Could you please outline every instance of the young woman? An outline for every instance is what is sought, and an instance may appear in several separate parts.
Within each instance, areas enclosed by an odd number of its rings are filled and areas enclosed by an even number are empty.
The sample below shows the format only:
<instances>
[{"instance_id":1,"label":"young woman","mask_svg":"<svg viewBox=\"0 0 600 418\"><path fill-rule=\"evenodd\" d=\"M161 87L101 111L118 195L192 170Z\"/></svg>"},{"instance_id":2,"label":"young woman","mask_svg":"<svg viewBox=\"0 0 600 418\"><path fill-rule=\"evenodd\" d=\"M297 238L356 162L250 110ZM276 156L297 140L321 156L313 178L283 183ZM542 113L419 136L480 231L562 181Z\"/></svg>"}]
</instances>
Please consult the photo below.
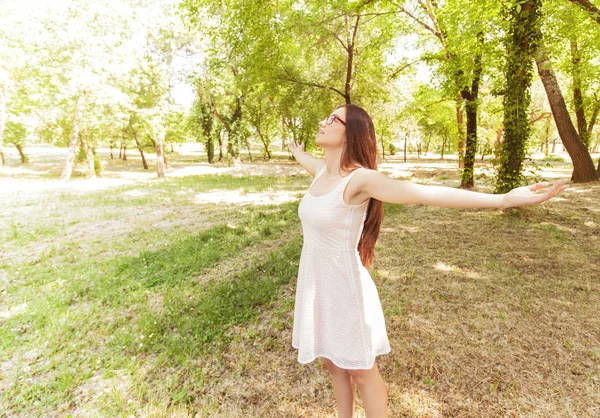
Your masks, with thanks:
<instances>
[{"instance_id":1,"label":"young woman","mask_svg":"<svg viewBox=\"0 0 600 418\"><path fill-rule=\"evenodd\" d=\"M503 195L488 194L447 187L418 185L409 181L395 180L377 171L377 153L374 126L370 116L358 106L346 105L337 109L319 124L319 131L316 142L325 151L325 160L319 159L304 151L302 145L289 141L288 145L295 158L314 178L299 207L299 216L302 222L304 241L299 268L296 296L292 345L299 350L298 359L300 363L308 363L320 358L332 377L334 393L340 418L353 417L356 387L360 392L367 418L385 417L387 412L387 392L385 384L375 362L376 356L390 352L382 308L375 285L368 272L373 259L375 243L378 237L383 217L383 202L402 204L421 204L459 208L504 208L538 204L556 195L567 188L564 180L556 182L543 194L533 193L549 184L545 182L517 188Z\"/></svg>"}]
</instances>

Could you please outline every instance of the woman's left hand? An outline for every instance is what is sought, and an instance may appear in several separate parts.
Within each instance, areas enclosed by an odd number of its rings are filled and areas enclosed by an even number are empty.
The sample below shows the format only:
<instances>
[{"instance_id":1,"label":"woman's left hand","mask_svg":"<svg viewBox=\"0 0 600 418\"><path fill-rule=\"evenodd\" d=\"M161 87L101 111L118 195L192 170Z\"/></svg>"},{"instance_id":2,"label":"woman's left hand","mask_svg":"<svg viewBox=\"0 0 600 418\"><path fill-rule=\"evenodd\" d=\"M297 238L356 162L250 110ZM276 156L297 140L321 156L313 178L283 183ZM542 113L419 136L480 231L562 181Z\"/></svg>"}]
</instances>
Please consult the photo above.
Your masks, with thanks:
<instances>
[{"instance_id":1,"label":"woman's left hand","mask_svg":"<svg viewBox=\"0 0 600 418\"><path fill-rule=\"evenodd\" d=\"M569 187L566 180L560 180L553 183L551 188L543 193L535 193L535 191L542 189L551 184L548 182L537 183L529 186L524 186L513 189L504 195L503 204L504 208L512 207L536 205L541 203L557 195Z\"/></svg>"}]
</instances>

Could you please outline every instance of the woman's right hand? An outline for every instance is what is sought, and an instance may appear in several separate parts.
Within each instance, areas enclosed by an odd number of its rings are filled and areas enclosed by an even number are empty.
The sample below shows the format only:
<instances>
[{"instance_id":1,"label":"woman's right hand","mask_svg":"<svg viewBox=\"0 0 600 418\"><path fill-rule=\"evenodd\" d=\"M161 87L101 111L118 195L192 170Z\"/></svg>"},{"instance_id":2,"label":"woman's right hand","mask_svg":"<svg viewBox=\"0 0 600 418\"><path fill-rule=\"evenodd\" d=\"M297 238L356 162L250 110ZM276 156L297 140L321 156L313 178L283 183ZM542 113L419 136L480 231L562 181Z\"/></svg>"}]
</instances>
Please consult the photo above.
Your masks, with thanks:
<instances>
[{"instance_id":1,"label":"woman's right hand","mask_svg":"<svg viewBox=\"0 0 600 418\"><path fill-rule=\"evenodd\" d=\"M289 149L294 155L298 152L303 152L304 148L304 144L300 144L295 141L290 139L290 140L287 141L287 145Z\"/></svg>"}]
</instances>

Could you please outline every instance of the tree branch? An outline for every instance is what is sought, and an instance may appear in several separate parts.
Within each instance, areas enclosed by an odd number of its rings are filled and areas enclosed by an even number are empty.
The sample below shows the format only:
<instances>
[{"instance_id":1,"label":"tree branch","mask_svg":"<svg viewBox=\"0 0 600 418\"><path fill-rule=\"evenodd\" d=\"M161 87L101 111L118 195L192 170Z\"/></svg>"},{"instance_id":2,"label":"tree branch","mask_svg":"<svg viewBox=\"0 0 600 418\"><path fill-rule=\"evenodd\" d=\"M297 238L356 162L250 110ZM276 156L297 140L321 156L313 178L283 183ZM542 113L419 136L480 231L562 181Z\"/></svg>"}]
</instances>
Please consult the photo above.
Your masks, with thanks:
<instances>
[{"instance_id":1,"label":"tree branch","mask_svg":"<svg viewBox=\"0 0 600 418\"><path fill-rule=\"evenodd\" d=\"M284 72L285 72L288 78L280 78L283 80L292 82L304 85L315 87L323 89L328 89L337 93L343 97L345 98L345 94L341 91L333 87L323 85L316 83L299 80L293 77L286 68L284 68Z\"/></svg>"},{"instance_id":2,"label":"tree branch","mask_svg":"<svg viewBox=\"0 0 600 418\"><path fill-rule=\"evenodd\" d=\"M390 79L395 77L400 73L414 64L418 62L422 61L424 60L420 58L420 59L415 60L404 65L392 73L388 78L390 78Z\"/></svg>"},{"instance_id":3,"label":"tree branch","mask_svg":"<svg viewBox=\"0 0 600 418\"><path fill-rule=\"evenodd\" d=\"M435 29L423 21L407 10L403 7L401 7L399 11L406 14L408 16L439 39L442 44L443 47L446 48L445 41L440 31Z\"/></svg>"},{"instance_id":4,"label":"tree branch","mask_svg":"<svg viewBox=\"0 0 600 418\"><path fill-rule=\"evenodd\" d=\"M533 117L533 115L528 122L530 126L537 122L545 118L548 118L552 116L553 115L549 112L543 112L537 116Z\"/></svg>"},{"instance_id":5,"label":"tree branch","mask_svg":"<svg viewBox=\"0 0 600 418\"><path fill-rule=\"evenodd\" d=\"M353 32L351 40L352 40L352 46L354 46L354 41L358 30L359 22L361 16L359 14L356 18L356 22L355 23Z\"/></svg>"},{"instance_id":6,"label":"tree branch","mask_svg":"<svg viewBox=\"0 0 600 418\"><path fill-rule=\"evenodd\" d=\"M349 52L349 50L348 45L347 47L339 36L338 34L334 34L335 37L346 51Z\"/></svg>"},{"instance_id":7,"label":"tree branch","mask_svg":"<svg viewBox=\"0 0 600 418\"><path fill-rule=\"evenodd\" d=\"M229 127L230 120L228 118L224 117L218 113L211 99L210 94L207 94L208 103L212 114L221 122L224 126Z\"/></svg>"},{"instance_id":8,"label":"tree branch","mask_svg":"<svg viewBox=\"0 0 600 418\"><path fill-rule=\"evenodd\" d=\"M591 135L593 129L600 111L600 100L596 97L593 108L591 117L588 123L588 133Z\"/></svg>"},{"instance_id":9,"label":"tree branch","mask_svg":"<svg viewBox=\"0 0 600 418\"><path fill-rule=\"evenodd\" d=\"M585 0L568 0L570 1L583 9L589 13L591 18L595 20L599 25L600 23L600 9L590 2L591 1Z\"/></svg>"},{"instance_id":10,"label":"tree branch","mask_svg":"<svg viewBox=\"0 0 600 418\"><path fill-rule=\"evenodd\" d=\"M349 16L354 17L358 16L363 17L367 17L371 16L375 17L388 15L393 14L398 14L403 12L403 10L399 9L399 10L387 12L379 12L363 13L359 13L351 15Z\"/></svg>"}]
</instances>

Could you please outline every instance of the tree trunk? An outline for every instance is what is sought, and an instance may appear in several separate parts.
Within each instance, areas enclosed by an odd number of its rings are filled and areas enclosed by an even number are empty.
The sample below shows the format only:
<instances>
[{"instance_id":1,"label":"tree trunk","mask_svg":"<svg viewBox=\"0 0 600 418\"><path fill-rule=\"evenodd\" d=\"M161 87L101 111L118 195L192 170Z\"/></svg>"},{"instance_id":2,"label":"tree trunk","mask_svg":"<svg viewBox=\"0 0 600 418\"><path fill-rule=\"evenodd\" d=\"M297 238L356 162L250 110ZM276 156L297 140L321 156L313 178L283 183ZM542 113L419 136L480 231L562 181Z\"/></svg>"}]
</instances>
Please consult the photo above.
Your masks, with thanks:
<instances>
[{"instance_id":1,"label":"tree trunk","mask_svg":"<svg viewBox=\"0 0 600 418\"><path fill-rule=\"evenodd\" d=\"M110 159L113 160L114 160L113 150L114 146L114 144L111 140L110 145Z\"/></svg>"},{"instance_id":2,"label":"tree trunk","mask_svg":"<svg viewBox=\"0 0 600 418\"><path fill-rule=\"evenodd\" d=\"M268 147L269 143L264 137L260 129L257 125L255 125L257 132L262 143L267 157L267 161L271 159L271 155Z\"/></svg>"},{"instance_id":3,"label":"tree trunk","mask_svg":"<svg viewBox=\"0 0 600 418\"><path fill-rule=\"evenodd\" d=\"M213 137L212 133L207 136L205 144L207 157L209 165L214 163L214 148Z\"/></svg>"},{"instance_id":4,"label":"tree trunk","mask_svg":"<svg viewBox=\"0 0 600 418\"><path fill-rule=\"evenodd\" d=\"M101 164L99 160L99 158L96 152L96 150L94 146L92 146L91 149L93 157L95 174L96 174L97 177L102 177L101 168Z\"/></svg>"},{"instance_id":5,"label":"tree trunk","mask_svg":"<svg viewBox=\"0 0 600 418\"><path fill-rule=\"evenodd\" d=\"M159 179L165 179L165 174L164 172L165 168L165 161L163 156L164 150L163 148L164 144L164 133L159 133L157 141L154 141L156 149L156 157L157 171L157 175Z\"/></svg>"},{"instance_id":6,"label":"tree trunk","mask_svg":"<svg viewBox=\"0 0 600 418\"><path fill-rule=\"evenodd\" d=\"M444 134L443 140L441 152L441 160L445 159L444 158L444 153L447 140L447 136L445 135Z\"/></svg>"},{"instance_id":7,"label":"tree trunk","mask_svg":"<svg viewBox=\"0 0 600 418\"><path fill-rule=\"evenodd\" d=\"M484 39L483 32L478 32L477 37L478 43L480 47L474 58L473 76L470 90L466 88L461 91L461 97L466 100L465 107L467 118L466 141L466 146L461 183L461 187L467 189L474 187L474 166L477 148L477 105L479 86L482 70L482 52Z\"/></svg>"},{"instance_id":8,"label":"tree trunk","mask_svg":"<svg viewBox=\"0 0 600 418\"><path fill-rule=\"evenodd\" d=\"M347 60L346 77L344 95L345 100L346 104L351 104L351 84L353 72L353 64L355 43L356 35L358 30L360 19L360 14L358 14L353 28L352 35L348 31L347 42Z\"/></svg>"},{"instance_id":9,"label":"tree trunk","mask_svg":"<svg viewBox=\"0 0 600 418\"><path fill-rule=\"evenodd\" d=\"M475 99L467 101L465 107L467 119L467 136L465 153L463 165L463 172L461 182L461 187L466 189L474 187L474 167L477 145L477 107L476 96Z\"/></svg>"},{"instance_id":10,"label":"tree trunk","mask_svg":"<svg viewBox=\"0 0 600 418\"><path fill-rule=\"evenodd\" d=\"M535 56L539 75L544 86L555 122L562 142L572 160L574 169L572 174L571 181L577 183L594 181L598 180L598 174L594 167L593 161L585 145L577 133L569 115L565 101L552 68L542 45L538 50Z\"/></svg>"},{"instance_id":11,"label":"tree trunk","mask_svg":"<svg viewBox=\"0 0 600 418\"><path fill-rule=\"evenodd\" d=\"M581 87L581 82L580 65L581 57L575 37L573 36L570 41L570 45L572 64L573 96L573 101L579 136L585 145L589 150L591 136L587 129L583 100L583 95Z\"/></svg>"},{"instance_id":12,"label":"tree trunk","mask_svg":"<svg viewBox=\"0 0 600 418\"><path fill-rule=\"evenodd\" d=\"M465 143L465 138L464 115L462 107L462 98L458 98L456 108L457 125L458 139L457 137L458 161L458 167L463 169L464 165Z\"/></svg>"},{"instance_id":13,"label":"tree trunk","mask_svg":"<svg viewBox=\"0 0 600 418\"><path fill-rule=\"evenodd\" d=\"M136 145L141 156L143 167L146 171L149 168L145 158L141 143L138 137L137 132L133 126L131 119L130 121L130 128L135 141Z\"/></svg>"},{"instance_id":14,"label":"tree trunk","mask_svg":"<svg viewBox=\"0 0 600 418\"><path fill-rule=\"evenodd\" d=\"M80 93L77 98L73 118L73 123L67 158L61 176L61 180L67 182L70 178L72 174L75 159L77 151L78 140L79 138L80 110L83 102L84 94Z\"/></svg>"},{"instance_id":15,"label":"tree trunk","mask_svg":"<svg viewBox=\"0 0 600 418\"><path fill-rule=\"evenodd\" d=\"M247 136L244 135L243 137L248 153L250 161L251 162L253 162L253 157L251 153L250 144L248 140Z\"/></svg>"},{"instance_id":16,"label":"tree trunk","mask_svg":"<svg viewBox=\"0 0 600 418\"><path fill-rule=\"evenodd\" d=\"M223 159L223 135L224 133L222 129L221 130L219 133L218 141L219 147L219 155L218 162L221 162Z\"/></svg>"},{"instance_id":17,"label":"tree trunk","mask_svg":"<svg viewBox=\"0 0 600 418\"><path fill-rule=\"evenodd\" d=\"M21 163L28 163L29 161L28 157L25 154L23 150L23 148L21 144L17 144L13 145L15 146L19 153L21 158Z\"/></svg>"},{"instance_id":18,"label":"tree trunk","mask_svg":"<svg viewBox=\"0 0 600 418\"><path fill-rule=\"evenodd\" d=\"M404 140L404 153L403 151L404 157L404 162L408 161L407 160L407 135L405 135Z\"/></svg>"},{"instance_id":19,"label":"tree trunk","mask_svg":"<svg viewBox=\"0 0 600 418\"><path fill-rule=\"evenodd\" d=\"M80 139L82 148L85 153L86 157L86 164L88 168L88 172L87 179L97 178L94 163L94 154L92 149L87 138L87 133L85 129L80 132Z\"/></svg>"},{"instance_id":20,"label":"tree trunk","mask_svg":"<svg viewBox=\"0 0 600 418\"><path fill-rule=\"evenodd\" d=\"M430 137L427 138L429 139L427 139L425 148L424 153L425 158L429 149L431 139L431 135Z\"/></svg>"},{"instance_id":21,"label":"tree trunk","mask_svg":"<svg viewBox=\"0 0 600 418\"><path fill-rule=\"evenodd\" d=\"M530 134L530 127L528 113L531 100L530 88L533 75L533 55L538 44L537 32L539 25L539 11L541 4L541 0L527 0L518 7L510 8L510 21L509 32L506 37L506 47L507 61L505 73L505 89L503 101L504 115L503 125L504 133L501 155L501 164L498 171L495 189L495 193L505 193L521 185L523 179L522 168L526 152L525 148Z\"/></svg>"},{"instance_id":22,"label":"tree trunk","mask_svg":"<svg viewBox=\"0 0 600 418\"><path fill-rule=\"evenodd\" d=\"M496 137L494 141L494 147L493 145L494 153L494 164L498 164L500 162L502 151L502 143L503 127L499 127L496 131Z\"/></svg>"}]
</instances>

